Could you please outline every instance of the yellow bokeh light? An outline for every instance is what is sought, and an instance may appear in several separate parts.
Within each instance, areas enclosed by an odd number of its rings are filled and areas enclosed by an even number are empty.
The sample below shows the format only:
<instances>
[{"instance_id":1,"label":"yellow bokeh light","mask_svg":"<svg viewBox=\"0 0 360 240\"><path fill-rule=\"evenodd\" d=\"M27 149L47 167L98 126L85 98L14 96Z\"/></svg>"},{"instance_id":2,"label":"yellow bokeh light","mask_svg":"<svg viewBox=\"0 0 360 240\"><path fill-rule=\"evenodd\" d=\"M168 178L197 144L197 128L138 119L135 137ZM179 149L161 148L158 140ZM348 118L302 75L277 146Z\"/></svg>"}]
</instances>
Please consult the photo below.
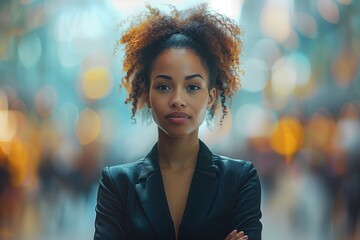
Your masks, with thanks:
<instances>
[{"instance_id":1,"label":"yellow bokeh light","mask_svg":"<svg viewBox=\"0 0 360 240\"><path fill-rule=\"evenodd\" d=\"M103 98L104 97L109 93L111 86L111 80L109 72L107 68L103 67L96 67L94 68L89 69L84 73L82 81L82 89L84 96L88 99L94 100Z\"/></svg>"},{"instance_id":2,"label":"yellow bokeh light","mask_svg":"<svg viewBox=\"0 0 360 240\"><path fill-rule=\"evenodd\" d=\"M99 135L100 131L100 126L101 124L100 119L98 115L94 110L87 108L80 113L76 131L77 137L81 145L85 145L90 143L97 139Z\"/></svg>"},{"instance_id":3,"label":"yellow bokeh light","mask_svg":"<svg viewBox=\"0 0 360 240\"><path fill-rule=\"evenodd\" d=\"M270 138L271 145L275 152L285 156L290 157L299 150L302 146L304 135L303 127L302 126L297 119L292 117L286 116L280 119L274 129L273 133Z\"/></svg>"},{"instance_id":4,"label":"yellow bokeh light","mask_svg":"<svg viewBox=\"0 0 360 240\"><path fill-rule=\"evenodd\" d=\"M16 186L23 186L27 184L29 179L30 181L33 173L31 170L31 164L29 152L29 145L25 142L20 139L17 138L12 141L10 151L8 156L9 162L9 167L11 174L12 178L11 179L13 185Z\"/></svg>"}]
</instances>

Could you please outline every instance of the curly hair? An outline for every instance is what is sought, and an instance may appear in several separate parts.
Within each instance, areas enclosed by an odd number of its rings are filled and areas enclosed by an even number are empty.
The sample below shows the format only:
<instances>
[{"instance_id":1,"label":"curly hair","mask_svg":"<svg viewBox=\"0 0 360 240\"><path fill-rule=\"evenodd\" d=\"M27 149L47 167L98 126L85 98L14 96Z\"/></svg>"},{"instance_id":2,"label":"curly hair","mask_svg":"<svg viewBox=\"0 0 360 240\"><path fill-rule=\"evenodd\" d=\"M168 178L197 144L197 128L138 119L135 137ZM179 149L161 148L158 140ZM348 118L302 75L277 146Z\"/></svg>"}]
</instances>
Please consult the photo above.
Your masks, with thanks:
<instances>
[{"instance_id":1,"label":"curly hair","mask_svg":"<svg viewBox=\"0 0 360 240\"><path fill-rule=\"evenodd\" d=\"M232 98L240 87L240 74L241 74L239 57L242 49L242 43L241 38L242 32L239 27L234 21L227 17L218 13L209 11L207 4L200 4L195 7L180 11L173 7L170 14L166 14L157 9L147 5L147 10L141 14L134 17L129 28L124 31L120 39L115 44L115 53L120 45L124 45L124 53L123 70L126 74L122 79L120 86L124 86L128 93L125 103L132 103L132 119L136 121L135 116L137 110L147 106L147 102L150 84L149 73L153 62L158 55L164 50L168 48L189 48L195 51L203 62L209 75L209 88L215 87L217 90L216 100L208 112L207 121L214 117L216 108L220 100L222 111L221 124L227 113L227 102L231 102ZM174 40L174 35L181 36L179 40Z\"/></svg>"}]
</instances>

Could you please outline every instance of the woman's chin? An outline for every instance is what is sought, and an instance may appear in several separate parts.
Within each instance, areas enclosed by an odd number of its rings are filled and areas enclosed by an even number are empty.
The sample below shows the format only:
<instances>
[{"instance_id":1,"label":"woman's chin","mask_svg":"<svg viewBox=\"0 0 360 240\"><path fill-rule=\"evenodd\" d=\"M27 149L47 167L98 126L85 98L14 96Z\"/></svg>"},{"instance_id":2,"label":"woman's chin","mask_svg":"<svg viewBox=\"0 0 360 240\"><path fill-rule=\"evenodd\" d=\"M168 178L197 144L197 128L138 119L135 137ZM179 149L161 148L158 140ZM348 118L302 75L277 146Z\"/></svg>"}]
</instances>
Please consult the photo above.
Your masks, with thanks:
<instances>
[{"instance_id":1,"label":"woman's chin","mask_svg":"<svg viewBox=\"0 0 360 240\"><path fill-rule=\"evenodd\" d=\"M194 132L196 135L196 130L182 129L165 129L159 128L165 135L171 138L181 138L188 137L194 135Z\"/></svg>"}]
</instances>

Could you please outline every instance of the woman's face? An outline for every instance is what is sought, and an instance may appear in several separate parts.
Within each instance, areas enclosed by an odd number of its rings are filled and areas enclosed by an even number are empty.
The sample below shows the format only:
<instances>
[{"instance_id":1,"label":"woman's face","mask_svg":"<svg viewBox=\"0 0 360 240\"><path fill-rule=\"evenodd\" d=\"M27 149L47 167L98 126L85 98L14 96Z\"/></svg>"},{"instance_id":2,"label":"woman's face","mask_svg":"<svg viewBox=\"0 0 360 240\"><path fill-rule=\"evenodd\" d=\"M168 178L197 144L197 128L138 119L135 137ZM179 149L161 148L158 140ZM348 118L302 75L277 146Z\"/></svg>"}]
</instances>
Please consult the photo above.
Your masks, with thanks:
<instances>
[{"instance_id":1,"label":"woman's face","mask_svg":"<svg viewBox=\"0 0 360 240\"><path fill-rule=\"evenodd\" d=\"M204 120L206 114L206 110L211 107L214 102L216 95L216 88L208 89L209 80L207 72L198 56L192 50L186 49L177 49L171 48L163 51L154 61L150 76L149 104L151 108L153 119L161 130L171 137L179 137L188 135L197 131L199 127Z\"/></svg>"}]
</instances>

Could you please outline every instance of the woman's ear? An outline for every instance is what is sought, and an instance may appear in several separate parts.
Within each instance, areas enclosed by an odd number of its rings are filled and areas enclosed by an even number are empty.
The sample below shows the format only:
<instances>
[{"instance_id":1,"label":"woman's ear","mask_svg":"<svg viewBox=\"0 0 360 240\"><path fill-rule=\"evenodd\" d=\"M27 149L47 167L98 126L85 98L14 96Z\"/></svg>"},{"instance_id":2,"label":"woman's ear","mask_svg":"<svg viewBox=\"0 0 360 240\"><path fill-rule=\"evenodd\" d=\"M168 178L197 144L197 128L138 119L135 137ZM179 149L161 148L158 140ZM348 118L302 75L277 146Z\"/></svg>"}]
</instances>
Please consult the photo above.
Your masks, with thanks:
<instances>
[{"instance_id":1,"label":"woman's ear","mask_svg":"<svg viewBox=\"0 0 360 240\"><path fill-rule=\"evenodd\" d=\"M207 109L210 109L214 103L216 98L216 88L213 88L209 90L209 99L207 105Z\"/></svg>"}]
</instances>

